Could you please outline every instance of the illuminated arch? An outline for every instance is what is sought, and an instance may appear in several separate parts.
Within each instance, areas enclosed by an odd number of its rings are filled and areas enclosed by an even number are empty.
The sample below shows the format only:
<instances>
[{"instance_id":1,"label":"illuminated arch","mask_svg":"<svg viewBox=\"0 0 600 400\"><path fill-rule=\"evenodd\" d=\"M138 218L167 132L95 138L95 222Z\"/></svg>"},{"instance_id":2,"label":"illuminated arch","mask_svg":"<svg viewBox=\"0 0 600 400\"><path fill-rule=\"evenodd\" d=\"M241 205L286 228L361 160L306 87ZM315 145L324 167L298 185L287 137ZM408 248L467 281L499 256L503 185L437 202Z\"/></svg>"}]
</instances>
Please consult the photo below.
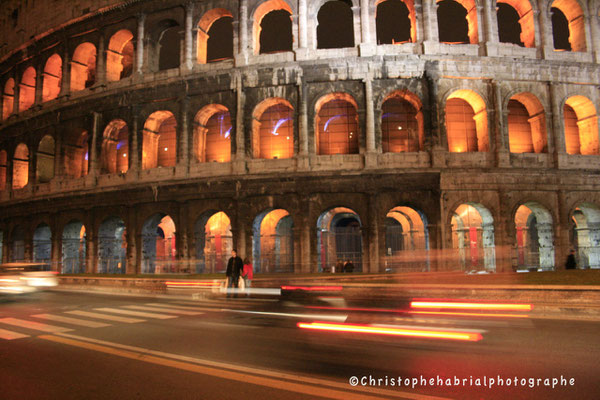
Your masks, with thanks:
<instances>
[{"instance_id":1,"label":"illuminated arch","mask_svg":"<svg viewBox=\"0 0 600 400\"><path fill-rule=\"evenodd\" d=\"M38 182L43 183L48 182L54 178L55 172L55 140L51 135L47 135L42 138L39 144L36 156L36 178Z\"/></svg>"},{"instance_id":2,"label":"illuminated arch","mask_svg":"<svg viewBox=\"0 0 600 400\"><path fill-rule=\"evenodd\" d=\"M195 237L196 273L221 273L226 271L227 260L233 248L233 239L231 229L231 220L225 212L212 210L204 213L196 220L194 233Z\"/></svg>"},{"instance_id":3,"label":"illuminated arch","mask_svg":"<svg viewBox=\"0 0 600 400\"><path fill-rule=\"evenodd\" d=\"M527 202L519 206L516 211L514 216L514 220L516 232L516 241L517 263L519 269L537 269L548 270L554 268L553 220L551 214L546 208L535 202Z\"/></svg>"},{"instance_id":4,"label":"illuminated arch","mask_svg":"<svg viewBox=\"0 0 600 400\"><path fill-rule=\"evenodd\" d=\"M15 151L12 165L13 169L13 178L12 185L13 189L19 189L24 187L28 184L29 180L29 161L30 163L29 154L29 149L24 143L20 143L17 147Z\"/></svg>"},{"instance_id":5,"label":"illuminated arch","mask_svg":"<svg viewBox=\"0 0 600 400\"><path fill-rule=\"evenodd\" d=\"M572 248L577 251L578 267L584 269L591 268L596 269L600 268L600 209L596 204L584 202L578 205L572 212L571 217L573 224L573 237Z\"/></svg>"},{"instance_id":6,"label":"illuminated arch","mask_svg":"<svg viewBox=\"0 0 600 400\"><path fill-rule=\"evenodd\" d=\"M294 272L293 255L293 221L288 211L284 209L268 209L259 214L254 220L253 227L253 263L254 271L266 273L275 272Z\"/></svg>"},{"instance_id":7,"label":"illuminated arch","mask_svg":"<svg viewBox=\"0 0 600 400\"><path fill-rule=\"evenodd\" d=\"M508 111L508 124L509 144L510 152L515 153L546 153L548 144L547 139L546 121L544 108L536 96L530 93L524 92L515 95L511 97L507 105Z\"/></svg>"},{"instance_id":8,"label":"illuminated arch","mask_svg":"<svg viewBox=\"0 0 600 400\"><path fill-rule=\"evenodd\" d=\"M354 210L341 206L328 209L319 216L317 223L317 234L318 268L319 272L330 271L332 267L338 265L340 261L350 261L353 263L355 272L362 272L362 223L360 217Z\"/></svg>"},{"instance_id":9,"label":"illuminated arch","mask_svg":"<svg viewBox=\"0 0 600 400\"><path fill-rule=\"evenodd\" d=\"M118 217L112 216L103 220L98 231L98 249L97 272L111 274L126 274L127 260L126 254L127 252L126 226L122 219Z\"/></svg>"},{"instance_id":10,"label":"illuminated arch","mask_svg":"<svg viewBox=\"0 0 600 400\"><path fill-rule=\"evenodd\" d=\"M480 269L495 271L494 219L492 215L488 209L479 203L467 202L458 206L452 214L451 220L452 236L452 247L457 250L459 261L464 270L482 270Z\"/></svg>"},{"instance_id":11,"label":"illuminated arch","mask_svg":"<svg viewBox=\"0 0 600 400\"><path fill-rule=\"evenodd\" d=\"M424 122L421 101L415 94L409 91L395 91L386 97L381 107L382 111L381 125L382 135L382 146L383 152L414 152L423 150L424 144Z\"/></svg>"},{"instance_id":12,"label":"illuminated arch","mask_svg":"<svg viewBox=\"0 0 600 400\"><path fill-rule=\"evenodd\" d=\"M46 62L43 75L42 101L45 102L57 98L61 91L62 79L62 58L57 54L53 54Z\"/></svg>"},{"instance_id":13,"label":"illuminated arch","mask_svg":"<svg viewBox=\"0 0 600 400\"><path fill-rule=\"evenodd\" d=\"M593 103L586 96L576 95L568 98L565 103L564 110L565 138L566 150L568 154L599 155L600 153L598 122L598 117L596 109Z\"/></svg>"},{"instance_id":14,"label":"illuminated arch","mask_svg":"<svg viewBox=\"0 0 600 400\"><path fill-rule=\"evenodd\" d=\"M269 52L288 51L292 50L293 37L292 28L292 17L293 13L289 4L283 0L267 0L269 1L262 2L256 9L253 15L253 32L254 54ZM261 46L261 39L263 38L263 34L271 35L276 33L280 35L289 35L289 42L284 47L264 50ZM272 30L265 32L262 24L265 18L270 15L281 18L279 22L286 22L285 30L279 29L279 33ZM287 12L289 15L289 25L287 25L287 16L283 14L279 15L275 15L279 12Z\"/></svg>"},{"instance_id":15,"label":"illuminated arch","mask_svg":"<svg viewBox=\"0 0 600 400\"><path fill-rule=\"evenodd\" d=\"M154 42L156 70L161 71L170 69L179 68L180 64L181 37L180 33L181 27L176 21L168 19L160 22L154 32Z\"/></svg>"},{"instance_id":16,"label":"illuminated arch","mask_svg":"<svg viewBox=\"0 0 600 400\"><path fill-rule=\"evenodd\" d=\"M198 162L227 162L231 161L231 140L232 130L231 119L229 111L225 106L218 104L211 104L202 108L196 115L194 119L194 154Z\"/></svg>"},{"instance_id":17,"label":"illuminated arch","mask_svg":"<svg viewBox=\"0 0 600 400\"><path fill-rule=\"evenodd\" d=\"M118 81L131 75L133 68L134 46L133 39L133 35L129 30L123 29L115 33L110 39L107 51L106 76L108 81Z\"/></svg>"},{"instance_id":18,"label":"illuminated arch","mask_svg":"<svg viewBox=\"0 0 600 400\"><path fill-rule=\"evenodd\" d=\"M448 146L450 152L483 152L488 151L489 147L488 125L486 104L479 94L471 90L461 89L454 92L447 97L445 111Z\"/></svg>"},{"instance_id":19,"label":"illuminated arch","mask_svg":"<svg viewBox=\"0 0 600 400\"><path fill-rule=\"evenodd\" d=\"M229 10L222 8L215 8L205 13L198 23L197 36L197 61L202 64L226 58L233 58L233 15ZM217 32L213 31L213 27L218 28L217 24L224 23L223 32ZM227 49L221 49L217 48L225 45L227 43Z\"/></svg>"},{"instance_id":20,"label":"illuminated arch","mask_svg":"<svg viewBox=\"0 0 600 400\"><path fill-rule=\"evenodd\" d=\"M414 0L377 0L375 4L376 6L376 22L377 44L393 44L409 42L415 43L417 39L416 16ZM386 26L393 26L393 31L386 33L383 28Z\"/></svg>"},{"instance_id":21,"label":"illuminated arch","mask_svg":"<svg viewBox=\"0 0 600 400\"><path fill-rule=\"evenodd\" d=\"M316 153L321 155L344 154L359 154L359 136L358 115L357 111L358 107L356 102L352 96L346 93L338 92L328 94L319 98L315 105L315 137Z\"/></svg>"},{"instance_id":22,"label":"illuminated arch","mask_svg":"<svg viewBox=\"0 0 600 400\"><path fill-rule=\"evenodd\" d=\"M144 223L142 229L142 253L141 274L169 273L176 273L180 272L180 267L185 268L175 262L176 254L176 228L174 220L168 215L161 213L156 213L147 219Z\"/></svg>"},{"instance_id":23,"label":"illuminated arch","mask_svg":"<svg viewBox=\"0 0 600 400\"><path fill-rule=\"evenodd\" d=\"M0 153L0 191L5 190L6 188L6 182L8 166L7 164L8 162L8 158L7 153L5 150L1 150Z\"/></svg>"},{"instance_id":24,"label":"illuminated arch","mask_svg":"<svg viewBox=\"0 0 600 400\"><path fill-rule=\"evenodd\" d=\"M13 113L14 109L14 97L15 83L13 78L10 78L6 81L3 92L2 117L4 121Z\"/></svg>"},{"instance_id":25,"label":"illuminated arch","mask_svg":"<svg viewBox=\"0 0 600 400\"><path fill-rule=\"evenodd\" d=\"M294 111L292 105L286 100L282 98L269 98L258 104L253 113L252 132L252 140L253 154L254 158L271 159L276 158L280 159L293 157L294 147Z\"/></svg>"},{"instance_id":26,"label":"illuminated arch","mask_svg":"<svg viewBox=\"0 0 600 400\"><path fill-rule=\"evenodd\" d=\"M355 47L354 28L354 17L352 9L353 5L350 0L332 0L325 2L319 7L317 14L316 43L318 49L340 48Z\"/></svg>"},{"instance_id":27,"label":"illuminated arch","mask_svg":"<svg viewBox=\"0 0 600 400\"><path fill-rule=\"evenodd\" d=\"M50 226L45 223L40 223L36 228L33 235L33 261L37 263L45 263L49 266L51 261L52 243L52 232Z\"/></svg>"},{"instance_id":28,"label":"illuminated arch","mask_svg":"<svg viewBox=\"0 0 600 400\"><path fill-rule=\"evenodd\" d=\"M72 220L64 227L62 237L62 273L70 273L74 274L86 272L86 227L80 220Z\"/></svg>"},{"instance_id":29,"label":"illuminated arch","mask_svg":"<svg viewBox=\"0 0 600 400\"><path fill-rule=\"evenodd\" d=\"M11 236L12 248L11 247L10 262L25 262L25 233L24 228L20 225L18 225L13 228Z\"/></svg>"},{"instance_id":30,"label":"illuminated arch","mask_svg":"<svg viewBox=\"0 0 600 400\"><path fill-rule=\"evenodd\" d=\"M73 92L82 90L91 86L95 83L96 77L96 54L97 56L96 48L92 43L86 42L79 45L75 50L71 63L71 77L70 88Z\"/></svg>"},{"instance_id":31,"label":"illuminated arch","mask_svg":"<svg viewBox=\"0 0 600 400\"><path fill-rule=\"evenodd\" d=\"M65 147L65 157L64 161L65 169L68 175L74 178L80 178L88 174L89 166L89 149L90 145L89 141L90 137L87 131L81 131L73 142L69 145Z\"/></svg>"},{"instance_id":32,"label":"illuminated arch","mask_svg":"<svg viewBox=\"0 0 600 400\"><path fill-rule=\"evenodd\" d=\"M101 154L101 168L103 173L124 173L128 171L129 163L129 134L127 125L123 120L117 119L110 122L105 129L103 135L103 140Z\"/></svg>"},{"instance_id":33,"label":"illuminated arch","mask_svg":"<svg viewBox=\"0 0 600 400\"><path fill-rule=\"evenodd\" d=\"M451 18L448 8L453 8L462 7L464 10L467 29L466 35L469 44L476 44L479 42L478 33L478 29L477 6L475 0L436 0L438 7L437 16L438 14L438 23L440 34L440 42L456 43L457 42L461 43L463 41L444 37L445 32L455 32L458 28L458 23L463 21L457 21Z\"/></svg>"},{"instance_id":34,"label":"illuminated arch","mask_svg":"<svg viewBox=\"0 0 600 400\"><path fill-rule=\"evenodd\" d=\"M385 222L385 232L386 266L394 272L421 271L428 271L430 264L429 256L428 252L429 248L429 236L427 219L424 214L411 207L403 206L397 206L387 212Z\"/></svg>"},{"instance_id":35,"label":"illuminated arch","mask_svg":"<svg viewBox=\"0 0 600 400\"><path fill-rule=\"evenodd\" d=\"M499 0L496 4L504 4L511 7L518 15L519 17L518 23L521 29L520 34L520 40L524 47L531 48L535 47L535 13L529 0ZM499 24L499 31L501 31L500 20L498 20Z\"/></svg>"},{"instance_id":36,"label":"illuminated arch","mask_svg":"<svg viewBox=\"0 0 600 400\"><path fill-rule=\"evenodd\" d=\"M579 52L586 52L585 23L585 16L582 8L577 0L556 0L552 3L551 8L559 9L566 19L568 24L569 35L568 40L572 51ZM556 43L555 21L553 17L553 33L555 36L555 44ZM560 48L556 48L556 44L555 46L555 50L561 50Z\"/></svg>"},{"instance_id":37,"label":"illuminated arch","mask_svg":"<svg viewBox=\"0 0 600 400\"><path fill-rule=\"evenodd\" d=\"M177 137L177 124L174 115L169 111L163 111L153 112L145 122L143 133L142 160L142 169L148 169L160 167L172 167L176 165Z\"/></svg>"},{"instance_id":38,"label":"illuminated arch","mask_svg":"<svg viewBox=\"0 0 600 400\"><path fill-rule=\"evenodd\" d=\"M36 73L35 68L32 66L27 68L24 72L20 83L19 104L19 111L24 111L30 108L35 102L36 78Z\"/></svg>"}]
</instances>

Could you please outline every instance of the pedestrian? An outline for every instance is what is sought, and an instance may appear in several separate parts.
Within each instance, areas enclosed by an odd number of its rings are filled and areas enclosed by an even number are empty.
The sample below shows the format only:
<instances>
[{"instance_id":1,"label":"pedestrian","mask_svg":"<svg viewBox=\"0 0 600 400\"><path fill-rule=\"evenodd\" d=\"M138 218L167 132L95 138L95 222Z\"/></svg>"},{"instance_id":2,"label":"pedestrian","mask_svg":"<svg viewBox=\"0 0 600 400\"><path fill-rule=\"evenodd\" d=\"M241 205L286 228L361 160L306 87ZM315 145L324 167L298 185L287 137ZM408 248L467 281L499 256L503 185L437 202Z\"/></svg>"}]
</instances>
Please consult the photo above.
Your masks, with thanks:
<instances>
[{"instance_id":1,"label":"pedestrian","mask_svg":"<svg viewBox=\"0 0 600 400\"><path fill-rule=\"evenodd\" d=\"M230 295L230 288L238 288L238 283L241 273L243 269L243 265L242 258L238 257L236 249L232 249L232 257L228 261L227 267L226 274L228 280L227 287L227 297L231 296Z\"/></svg>"},{"instance_id":2,"label":"pedestrian","mask_svg":"<svg viewBox=\"0 0 600 400\"><path fill-rule=\"evenodd\" d=\"M343 268L343 272L352 273L354 269L354 267L353 263L349 260L347 260L344 264Z\"/></svg>"},{"instance_id":3,"label":"pedestrian","mask_svg":"<svg viewBox=\"0 0 600 400\"><path fill-rule=\"evenodd\" d=\"M334 273L340 273L344 272L343 269L344 264L342 260L340 259L339 259L336 264L333 268L331 272Z\"/></svg>"},{"instance_id":4,"label":"pedestrian","mask_svg":"<svg viewBox=\"0 0 600 400\"><path fill-rule=\"evenodd\" d=\"M251 286L251 281L253 278L253 267L248 257L246 257L243 262L243 269L242 276L244 280L244 283L245 289L249 289ZM249 290L246 290L247 294L248 297L249 294Z\"/></svg>"},{"instance_id":5,"label":"pedestrian","mask_svg":"<svg viewBox=\"0 0 600 400\"><path fill-rule=\"evenodd\" d=\"M575 256L575 250L571 249L566 261L565 268L565 269L569 270L570 269L577 269L577 264Z\"/></svg>"}]
</instances>

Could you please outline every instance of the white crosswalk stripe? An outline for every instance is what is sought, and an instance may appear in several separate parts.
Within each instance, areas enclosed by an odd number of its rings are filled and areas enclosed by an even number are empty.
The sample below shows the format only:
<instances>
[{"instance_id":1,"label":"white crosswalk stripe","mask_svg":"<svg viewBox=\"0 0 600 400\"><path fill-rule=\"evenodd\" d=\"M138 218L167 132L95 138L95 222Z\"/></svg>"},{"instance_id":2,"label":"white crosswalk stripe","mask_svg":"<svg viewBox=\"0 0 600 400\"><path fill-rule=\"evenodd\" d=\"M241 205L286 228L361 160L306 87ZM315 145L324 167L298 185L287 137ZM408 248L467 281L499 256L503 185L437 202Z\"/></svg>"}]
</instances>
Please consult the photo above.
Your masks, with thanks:
<instances>
[{"instance_id":1,"label":"white crosswalk stripe","mask_svg":"<svg viewBox=\"0 0 600 400\"><path fill-rule=\"evenodd\" d=\"M113 313L129 315L149 318L162 319L166 319L177 318L177 316L163 314L144 312L137 311L125 310L114 308L96 308L95 310L97 311Z\"/></svg>"},{"instance_id":2,"label":"white crosswalk stripe","mask_svg":"<svg viewBox=\"0 0 600 400\"><path fill-rule=\"evenodd\" d=\"M181 315L198 315L203 314L202 312L194 311L189 311L173 309L169 309L160 307L142 306L135 305L131 305L129 306L124 306L124 308L146 311L164 312L169 313Z\"/></svg>"},{"instance_id":3,"label":"white crosswalk stripe","mask_svg":"<svg viewBox=\"0 0 600 400\"><path fill-rule=\"evenodd\" d=\"M19 333L10 331L8 330L0 329L0 339L11 340L23 338L30 337L29 335Z\"/></svg>"},{"instance_id":4,"label":"white crosswalk stripe","mask_svg":"<svg viewBox=\"0 0 600 400\"><path fill-rule=\"evenodd\" d=\"M67 332L72 331L72 329L51 325L25 320L14 318L0 318L0 323L16 326L28 329L46 332L50 333L54 333Z\"/></svg>"},{"instance_id":5,"label":"white crosswalk stripe","mask_svg":"<svg viewBox=\"0 0 600 400\"><path fill-rule=\"evenodd\" d=\"M154 303L146 303L147 306L157 307L167 309L187 310L192 311L217 311L218 309L209 308L205 307L199 307L185 306L172 304Z\"/></svg>"},{"instance_id":6,"label":"white crosswalk stripe","mask_svg":"<svg viewBox=\"0 0 600 400\"><path fill-rule=\"evenodd\" d=\"M107 320L126 323L133 323L146 322L142 319L125 317L98 313L86 311L74 310L65 312L74 315Z\"/></svg>"},{"instance_id":7,"label":"white crosswalk stripe","mask_svg":"<svg viewBox=\"0 0 600 400\"><path fill-rule=\"evenodd\" d=\"M54 321L63 322L69 324L87 327L96 328L111 326L111 324L103 323L104 322L91 321L73 318L64 316L49 314L36 314L31 317L50 320Z\"/></svg>"}]
</instances>

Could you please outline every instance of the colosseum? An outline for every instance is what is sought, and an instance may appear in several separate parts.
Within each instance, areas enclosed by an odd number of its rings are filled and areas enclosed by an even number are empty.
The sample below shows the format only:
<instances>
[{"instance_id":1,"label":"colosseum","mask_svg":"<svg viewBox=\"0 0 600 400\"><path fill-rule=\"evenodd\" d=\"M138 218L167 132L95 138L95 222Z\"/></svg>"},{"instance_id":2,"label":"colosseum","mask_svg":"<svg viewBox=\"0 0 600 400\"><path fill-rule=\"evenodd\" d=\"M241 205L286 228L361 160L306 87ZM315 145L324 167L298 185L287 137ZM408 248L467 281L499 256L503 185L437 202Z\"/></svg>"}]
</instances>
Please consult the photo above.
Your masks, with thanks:
<instances>
[{"instance_id":1,"label":"colosseum","mask_svg":"<svg viewBox=\"0 0 600 400\"><path fill-rule=\"evenodd\" d=\"M336 263L349 260L361 272L562 270L568 251L575 249L580 268L600 268L600 145L597 109L600 105L600 1L588 0L6 0L0 12L0 84L2 107L0 127L0 261L41 261L60 273L145 274L222 272L232 249L253 260L256 272L329 272Z\"/></svg>"}]
</instances>

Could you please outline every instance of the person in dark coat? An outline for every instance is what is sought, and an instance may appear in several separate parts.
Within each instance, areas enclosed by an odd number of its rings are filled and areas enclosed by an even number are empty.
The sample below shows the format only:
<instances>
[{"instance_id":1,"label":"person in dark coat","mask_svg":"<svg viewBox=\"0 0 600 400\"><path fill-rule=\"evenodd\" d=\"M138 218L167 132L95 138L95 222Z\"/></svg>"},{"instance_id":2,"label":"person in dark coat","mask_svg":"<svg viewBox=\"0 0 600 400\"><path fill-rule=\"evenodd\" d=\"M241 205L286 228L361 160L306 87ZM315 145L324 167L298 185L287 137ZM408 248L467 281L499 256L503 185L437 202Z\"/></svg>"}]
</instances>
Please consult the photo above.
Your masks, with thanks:
<instances>
[{"instance_id":1,"label":"person in dark coat","mask_svg":"<svg viewBox=\"0 0 600 400\"><path fill-rule=\"evenodd\" d=\"M567 270L572 269L577 269L577 264L575 256L575 251L572 249L571 249L566 261L565 267Z\"/></svg>"},{"instance_id":2,"label":"person in dark coat","mask_svg":"<svg viewBox=\"0 0 600 400\"><path fill-rule=\"evenodd\" d=\"M349 260L347 260L343 267L343 272L350 273L352 273L354 269L354 267L353 263Z\"/></svg>"},{"instance_id":3,"label":"person in dark coat","mask_svg":"<svg viewBox=\"0 0 600 400\"><path fill-rule=\"evenodd\" d=\"M232 256L229 260L227 266L226 274L228 281L227 287L228 289L228 297L229 295L229 288L238 288L238 281L243 269L243 262L241 258L237 256L237 252L234 248L232 251Z\"/></svg>"}]
</instances>

